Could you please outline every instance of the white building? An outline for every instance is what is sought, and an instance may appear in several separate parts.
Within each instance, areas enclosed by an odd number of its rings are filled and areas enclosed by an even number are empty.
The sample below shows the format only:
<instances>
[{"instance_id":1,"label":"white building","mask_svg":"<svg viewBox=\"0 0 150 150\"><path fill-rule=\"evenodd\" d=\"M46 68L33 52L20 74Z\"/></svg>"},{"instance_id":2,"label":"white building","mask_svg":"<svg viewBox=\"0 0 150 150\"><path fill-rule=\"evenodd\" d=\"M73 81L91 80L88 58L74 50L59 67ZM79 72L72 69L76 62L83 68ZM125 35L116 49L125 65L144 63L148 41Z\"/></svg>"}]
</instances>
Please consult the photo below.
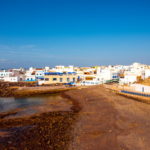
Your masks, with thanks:
<instances>
[{"instance_id":1,"label":"white building","mask_svg":"<svg viewBox=\"0 0 150 150\"><path fill-rule=\"evenodd\" d=\"M108 68L101 69L100 67L95 67L97 68L85 69L87 70L83 73L85 74L80 74L80 78L82 79L81 81L81 85L93 85L102 84L108 82L110 82L110 80L118 79L119 78L118 73L119 72Z\"/></svg>"},{"instance_id":2,"label":"white building","mask_svg":"<svg viewBox=\"0 0 150 150\"><path fill-rule=\"evenodd\" d=\"M150 69L146 69L145 72L145 78L149 78L150 76Z\"/></svg>"},{"instance_id":3,"label":"white building","mask_svg":"<svg viewBox=\"0 0 150 150\"><path fill-rule=\"evenodd\" d=\"M118 70L110 69L106 69L108 68L104 69L100 70L101 71L97 73L99 79L102 83L106 83L106 82L111 80L118 79L119 78L118 73L119 73Z\"/></svg>"},{"instance_id":4,"label":"white building","mask_svg":"<svg viewBox=\"0 0 150 150\"><path fill-rule=\"evenodd\" d=\"M141 92L150 93L150 86L148 86L140 84L131 84L131 88L132 87L134 91Z\"/></svg>"},{"instance_id":5,"label":"white building","mask_svg":"<svg viewBox=\"0 0 150 150\"><path fill-rule=\"evenodd\" d=\"M35 77L38 78L44 77L44 75L45 71L41 69L42 70L38 69L35 71Z\"/></svg>"},{"instance_id":6,"label":"white building","mask_svg":"<svg viewBox=\"0 0 150 150\"><path fill-rule=\"evenodd\" d=\"M25 81L36 81L35 70L35 68L31 68L33 67L29 68L30 69L26 71L25 76Z\"/></svg>"},{"instance_id":7,"label":"white building","mask_svg":"<svg viewBox=\"0 0 150 150\"><path fill-rule=\"evenodd\" d=\"M128 72L127 71L124 75L124 78L120 78L120 82L118 83L123 84L129 84L133 83L137 81L137 77L138 75L134 73Z\"/></svg>"},{"instance_id":8,"label":"white building","mask_svg":"<svg viewBox=\"0 0 150 150\"><path fill-rule=\"evenodd\" d=\"M13 76L6 76L8 77L4 77L4 81L7 82L18 82L19 81L19 77Z\"/></svg>"},{"instance_id":9,"label":"white building","mask_svg":"<svg viewBox=\"0 0 150 150\"><path fill-rule=\"evenodd\" d=\"M65 67L67 66L55 66L55 68L52 68L51 71L58 72L74 72L74 67L70 65L71 66Z\"/></svg>"},{"instance_id":10,"label":"white building","mask_svg":"<svg viewBox=\"0 0 150 150\"><path fill-rule=\"evenodd\" d=\"M1 70L3 71L0 71L0 80L3 80L4 82L4 78L7 77L11 76L13 73L5 70Z\"/></svg>"},{"instance_id":11,"label":"white building","mask_svg":"<svg viewBox=\"0 0 150 150\"><path fill-rule=\"evenodd\" d=\"M90 75L85 75L81 76L81 80L82 79L80 83L82 85L95 85L100 84L99 78L97 78L97 75L91 74L92 75L88 74Z\"/></svg>"}]
</instances>

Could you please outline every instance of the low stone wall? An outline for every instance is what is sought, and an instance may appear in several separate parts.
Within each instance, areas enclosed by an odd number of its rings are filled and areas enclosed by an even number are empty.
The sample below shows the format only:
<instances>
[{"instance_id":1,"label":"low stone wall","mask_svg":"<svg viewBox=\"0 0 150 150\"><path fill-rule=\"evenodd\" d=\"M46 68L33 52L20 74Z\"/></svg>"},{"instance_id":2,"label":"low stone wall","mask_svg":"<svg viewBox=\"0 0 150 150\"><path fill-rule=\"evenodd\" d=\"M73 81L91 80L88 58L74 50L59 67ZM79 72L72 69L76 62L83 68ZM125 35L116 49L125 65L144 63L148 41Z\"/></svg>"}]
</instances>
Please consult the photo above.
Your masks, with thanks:
<instances>
[{"instance_id":1,"label":"low stone wall","mask_svg":"<svg viewBox=\"0 0 150 150\"><path fill-rule=\"evenodd\" d=\"M150 104L150 98L148 97L141 96L129 94L120 92L117 92L117 94L128 98L134 99L134 100L146 103Z\"/></svg>"},{"instance_id":2,"label":"low stone wall","mask_svg":"<svg viewBox=\"0 0 150 150\"><path fill-rule=\"evenodd\" d=\"M12 96L14 92L15 91L20 87L32 87L36 86L36 82L0 82L0 97L5 97Z\"/></svg>"},{"instance_id":3,"label":"low stone wall","mask_svg":"<svg viewBox=\"0 0 150 150\"><path fill-rule=\"evenodd\" d=\"M150 103L150 97L146 96L148 97L144 96L144 95L148 94L146 93L138 92L129 87L126 86L122 87L118 85L103 85L105 88L115 92L117 94L121 95L125 97L131 98L135 100L147 103ZM130 92L132 92L130 93L120 92L123 90ZM130 94L133 92L134 93L134 92L137 93L137 96L136 94ZM139 93L139 96L138 94Z\"/></svg>"},{"instance_id":4,"label":"low stone wall","mask_svg":"<svg viewBox=\"0 0 150 150\"><path fill-rule=\"evenodd\" d=\"M29 82L31 83L27 82L28 83L24 82L13 83L7 82L0 82L0 97L22 97L38 95L43 94L49 94L63 92L69 90L79 88L77 87L71 87L63 85L56 85L42 86L38 86L37 87L36 82Z\"/></svg>"}]
</instances>

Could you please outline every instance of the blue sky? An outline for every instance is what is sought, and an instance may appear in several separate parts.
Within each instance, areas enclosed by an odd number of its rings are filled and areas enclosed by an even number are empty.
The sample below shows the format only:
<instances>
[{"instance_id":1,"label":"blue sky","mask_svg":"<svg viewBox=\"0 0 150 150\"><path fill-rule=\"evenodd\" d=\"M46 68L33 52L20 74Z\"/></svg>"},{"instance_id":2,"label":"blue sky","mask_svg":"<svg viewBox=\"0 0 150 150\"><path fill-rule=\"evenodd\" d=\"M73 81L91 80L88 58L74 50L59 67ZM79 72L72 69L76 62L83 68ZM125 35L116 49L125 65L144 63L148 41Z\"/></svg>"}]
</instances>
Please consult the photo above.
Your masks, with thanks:
<instances>
[{"instance_id":1,"label":"blue sky","mask_svg":"<svg viewBox=\"0 0 150 150\"><path fill-rule=\"evenodd\" d=\"M0 0L0 68L12 67L47 66L62 65L89 66L96 65L123 64L127 65L135 61L147 64L150 64L149 55L150 57L150 1L146 0L72 0Z\"/></svg>"}]
</instances>

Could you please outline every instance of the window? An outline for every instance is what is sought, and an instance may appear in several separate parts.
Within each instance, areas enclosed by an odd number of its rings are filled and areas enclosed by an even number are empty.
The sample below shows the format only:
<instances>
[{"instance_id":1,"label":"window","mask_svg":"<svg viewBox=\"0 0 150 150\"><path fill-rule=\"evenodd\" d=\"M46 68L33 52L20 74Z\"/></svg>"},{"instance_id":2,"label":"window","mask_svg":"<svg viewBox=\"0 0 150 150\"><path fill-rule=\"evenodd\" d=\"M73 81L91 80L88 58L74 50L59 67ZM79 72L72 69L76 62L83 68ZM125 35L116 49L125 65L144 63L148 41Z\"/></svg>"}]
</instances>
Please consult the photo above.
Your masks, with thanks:
<instances>
[{"instance_id":1,"label":"window","mask_svg":"<svg viewBox=\"0 0 150 150\"><path fill-rule=\"evenodd\" d=\"M70 80L71 79L67 78L67 82L70 82Z\"/></svg>"},{"instance_id":2,"label":"window","mask_svg":"<svg viewBox=\"0 0 150 150\"><path fill-rule=\"evenodd\" d=\"M45 81L49 81L49 78L45 78Z\"/></svg>"},{"instance_id":3,"label":"window","mask_svg":"<svg viewBox=\"0 0 150 150\"><path fill-rule=\"evenodd\" d=\"M113 78L117 78L117 76L113 76Z\"/></svg>"},{"instance_id":4,"label":"window","mask_svg":"<svg viewBox=\"0 0 150 150\"><path fill-rule=\"evenodd\" d=\"M57 81L57 78L53 78L53 81Z\"/></svg>"},{"instance_id":5,"label":"window","mask_svg":"<svg viewBox=\"0 0 150 150\"><path fill-rule=\"evenodd\" d=\"M60 78L60 82L63 82L63 78Z\"/></svg>"},{"instance_id":6,"label":"window","mask_svg":"<svg viewBox=\"0 0 150 150\"><path fill-rule=\"evenodd\" d=\"M75 80L77 79L73 78L73 82L75 82Z\"/></svg>"}]
</instances>

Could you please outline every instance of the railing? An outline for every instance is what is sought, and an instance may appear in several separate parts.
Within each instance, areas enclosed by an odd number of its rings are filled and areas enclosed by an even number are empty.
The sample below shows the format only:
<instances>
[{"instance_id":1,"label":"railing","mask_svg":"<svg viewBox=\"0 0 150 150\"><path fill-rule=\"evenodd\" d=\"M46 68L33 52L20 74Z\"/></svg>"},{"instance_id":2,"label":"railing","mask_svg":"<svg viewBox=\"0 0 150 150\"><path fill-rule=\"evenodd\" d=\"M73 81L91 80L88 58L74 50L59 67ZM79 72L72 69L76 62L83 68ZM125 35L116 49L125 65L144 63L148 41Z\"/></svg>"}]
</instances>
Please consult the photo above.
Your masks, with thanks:
<instances>
[{"instance_id":1,"label":"railing","mask_svg":"<svg viewBox=\"0 0 150 150\"><path fill-rule=\"evenodd\" d=\"M128 94L136 95L141 96L150 97L150 93L144 92L140 92L135 90L135 87L124 86L116 85L104 85L105 88L118 92L120 92Z\"/></svg>"},{"instance_id":2,"label":"railing","mask_svg":"<svg viewBox=\"0 0 150 150\"><path fill-rule=\"evenodd\" d=\"M58 72L46 72L45 75L68 75L66 74L71 75L71 74L74 75L76 74L76 72L68 72L64 73Z\"/></svg>"},{"instance_id":3,"label":"railing","mask_svg":"<svg viewBox=\"0 0 150 150\"><path fill-rule=\"evenodd\" d=\"M150 97L150 94L142 93L129 91L121 90L120 92L127 94L130 94L139 96Z\"/></svg>"}]
</instances>

